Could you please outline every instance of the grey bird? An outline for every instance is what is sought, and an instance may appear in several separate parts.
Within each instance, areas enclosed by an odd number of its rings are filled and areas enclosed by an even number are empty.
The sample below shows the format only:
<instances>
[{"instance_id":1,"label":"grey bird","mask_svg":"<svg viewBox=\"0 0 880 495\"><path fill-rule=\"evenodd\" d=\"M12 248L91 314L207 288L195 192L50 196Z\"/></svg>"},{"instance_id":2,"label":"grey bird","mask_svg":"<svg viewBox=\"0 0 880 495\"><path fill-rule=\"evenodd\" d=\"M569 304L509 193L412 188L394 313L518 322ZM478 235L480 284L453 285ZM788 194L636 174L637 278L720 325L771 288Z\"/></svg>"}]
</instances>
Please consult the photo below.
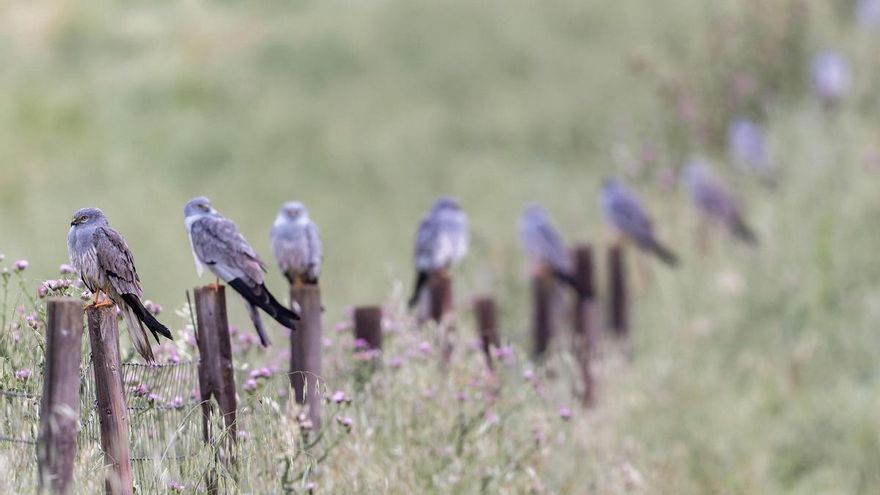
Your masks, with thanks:
<instances>
[{"instance_id":1,"label":"grey bird","mask_svg":"<svg viewBox=\"0 0 880 495\"><path fill-rule=\"evenodd\" d=\"M739 203L733 195L712 173L707 165L701 159L694 159L683 168L681 176L684 185L694 206L705 216L722 224L737 238L749 244L755 244L757 239L753 231L743 220Z\"/></svg>"},{"instance_id":2,"label":"grey bird","mask_svg":"<svg viewBox=\"0 0 880 495\"><path fill-rule=\"evenodd\" d=\"M231 220L222 216L205 197L196 197L187 202L184 209L185 223L188 232L195 261L197 273L201 275L205 265L219 278L223 280L245 299L247 309L263 346L269 346L269 341L257 309L262 309L282 325L292 330L295 330L295 321L300 319L299 315L280 304L265 286L263 274L267 270L265 265Z\"/></svg>"},{"instance_id":3,"label":"grey bird","mask_svg":"<svg viewBox=\"0 0 880 495\"><path fill-rule=\"evenodd\" d=\"M419 225L416 236L415 247L416 281L409 302L409 307L413 307L417 303L420 293L431 274L447 270L457 263L467 254L469 243L469 229L467 217L456 200L445 196L436 200L432 207Z\"/></svg>"},{"instance_id":4,"label":"grey bird","mask_svg":"<svg viewBox=\"0 0 880 495\"><path fill-rule=\"evenodd\" d=\"M100 307L114 304L118 306L125 321L130 336L138 353L149 363L155 360L149 341L149 330L158 343L160 335L173 340L172 333L147 310L141 300L143 294L132 255L125 241L119 233L110 227L107 218L101 210L96 208L82 208L74 214L68 236L68 251L71 264L79 273L85 286L96 296L92 306ZM110 300L99 302L101 292L105 294Z\"/></svg>"},{"instance_id":5,"label":"grey bird","mask_svg":"<svg viewBox=\"0 0 880 495\"><path fill-rule=\"evenodd\" d=\"M305 206L299 202L286 202L280 209L274 221L270 234L270 240L274 256L282 273L293 286L310 285L317 285L321 272L323 255L321 241L317 227L311 219Z\"/></svg>"},{"instance_id":6,"label":"grey bird","mask_svg":"<svg viewBox=\"0 0 880 495\"><path fill-rule=\"evenodd\" d=\"M608 223L612 225L620 234L634 242L638 247L655 255L662 261L671 266L676 266L678 262L677 256L670 250L661 244L656 238L652 222L645 211L636 195L622 182L615 178L609 178L604 181L600 196L600 206Z\"/></svg>"},{"instance_id":7,"label":"grey bird","mask_svg":"<svg viewBox=\"0 0 880 495\"><path fill-rule=\"evenodd\" d=\"M519 231L521 243L530 263L533 273L540 274L549 271L553 276L569 285L578 292L582 291L580 285L574 276L571 256L561 236L551 223L548 215L544 208L537 204L529 204L519 219Z\"/></svg>"}]
</instances>

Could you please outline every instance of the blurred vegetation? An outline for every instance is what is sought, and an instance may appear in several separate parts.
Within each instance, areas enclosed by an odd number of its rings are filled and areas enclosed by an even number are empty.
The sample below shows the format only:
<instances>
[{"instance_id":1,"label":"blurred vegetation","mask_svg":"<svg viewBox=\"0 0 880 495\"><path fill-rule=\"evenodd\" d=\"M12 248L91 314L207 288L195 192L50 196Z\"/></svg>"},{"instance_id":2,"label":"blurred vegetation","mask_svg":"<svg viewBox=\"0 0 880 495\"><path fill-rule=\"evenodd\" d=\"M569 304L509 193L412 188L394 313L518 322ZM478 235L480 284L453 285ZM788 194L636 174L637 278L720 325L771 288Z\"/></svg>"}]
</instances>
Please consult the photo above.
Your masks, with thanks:
<instances>
[{"instance_id":1,"label":"blurred vegetation","mask_svg":"<svg viewBox=\"0 0 880 495\"><path fill-rule=\"evenodd\" d=\"M28 283L53 276L65 257L69 214L83 205L101 206L134 251L147 297L175 308L196 280L180 211L186 198L203 193L232 218L269 262L268 229L279 204L293 198L306 202L326 241L325 325L331 329L345 305L399 299L411 282L411 240L417 222L436 194L456 194L472 218L474 252L455 273L461 308L473 293L494 292L501 306L504 339L527 348L528 299L514 223L526 201L543 202L567 238L606 243L595 197L602 175L616 173L632 180L655 216L661 236L680 251L685 265L678 271L666 270L632 253L635 317L630 350L610 343L599 363L600 405L591 411L576 409L571 423L552 423L550 441L510 473L489 472L530 441L528 428L547 423L561 403L573 407L572 388L577 386L564 337L537 375L546 381L546 394L535 398L518 376L532 366L520 358L506 371L504 400L495 410L515 435L480 436L460 452L450 438L449 404L474 374L475 353L466 353L445 377L432 366L379 375L384 392L368 388L354 402L356 424L350 440L322 462L314 480L328 492L476 492L487 475L491 493L877 493L880 489L880 426L878 418L880 292L879 231L871 228L878 215L880 32L854 23L852 2L819 0L619 2L443 2L303 0L292 2L11 2L0 15L0 150L0 249L10 260L29 258ZM742 249L717 232L705 254L694 242L696 217L675 184L675 170L693 153L705 154L739 193L762 242L757 250ZM772 191L728 165L725 151L727 123L741 115L763 124L780 181ZM834 109L826 109L810 94L809 66L811 55L828 47L845 53L854 72L850 95ZM353 391L356 377L342 347L329 362L328 387ZM35 343L5 364L4 381L40 356ZM423 339L402 323L402 335L388 353L409 350ZM436 387L439 406L425 407L422 393ZM269 285L283 293L283 279L272 269ZM459 336L466 341L474 332L465 318ZM254 492L275 490L255 483Z\"/></svg>"}]
</instances>

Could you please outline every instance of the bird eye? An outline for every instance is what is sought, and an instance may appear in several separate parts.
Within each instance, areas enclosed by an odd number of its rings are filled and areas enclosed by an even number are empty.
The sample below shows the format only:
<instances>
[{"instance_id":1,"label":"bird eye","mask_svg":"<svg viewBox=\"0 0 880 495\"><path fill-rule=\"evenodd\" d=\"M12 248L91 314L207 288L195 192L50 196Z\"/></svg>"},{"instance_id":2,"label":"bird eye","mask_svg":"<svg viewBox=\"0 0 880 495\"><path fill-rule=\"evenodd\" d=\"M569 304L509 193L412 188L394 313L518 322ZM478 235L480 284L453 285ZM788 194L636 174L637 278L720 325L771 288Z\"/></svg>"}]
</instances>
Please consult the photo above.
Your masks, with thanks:
<instances>
[{"instance_id":1,"label":"bird eye","mask_svg":"<svg viewBox=\"0 0 880 495\"><path fill-rule=\"evenodd\" d=\"M198 205L200 209L207 211L209 210L209 207L205 204L200 204Z\"/></svg>"},{"instance_id":2,"label":"bird eye","mask_svg":"<svg viewBox=\"0 0 880 495\"><path fill-rule=\"evenodd\" d=\"M86 215L82 215L79 219L80 222L85 222L88 218L88 216Z\"/></svg>"}]
</instances>

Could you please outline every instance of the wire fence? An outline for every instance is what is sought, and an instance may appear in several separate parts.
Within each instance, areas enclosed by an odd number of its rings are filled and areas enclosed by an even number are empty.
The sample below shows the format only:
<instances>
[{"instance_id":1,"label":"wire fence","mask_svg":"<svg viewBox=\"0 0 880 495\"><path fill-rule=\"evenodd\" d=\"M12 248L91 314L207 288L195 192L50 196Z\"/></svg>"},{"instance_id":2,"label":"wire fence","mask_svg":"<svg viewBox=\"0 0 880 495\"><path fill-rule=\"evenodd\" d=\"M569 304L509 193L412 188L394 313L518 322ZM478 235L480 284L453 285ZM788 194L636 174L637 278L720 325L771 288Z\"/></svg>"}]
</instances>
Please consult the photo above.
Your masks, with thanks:
<instances>
[{"instance_id":1,"label":"wire fence","mask_svg":"<svg viewBox=\"0 0 880 495\"><path fill-rule=\"evenodd\" d=\"M149 463L171 460L180 461L198 455L203 445L198 377L198 360L158 364L122 363L122 376L129 421L132 468L136 478L147 476ZM0 445L17 456L36 459L36 446L38 434L42 379L34 375L32 382L37 390L0 390ZM81 370L80 383L80 431L78 437L78 448L100 445L100 428L91 358Z\"/></svg>"}]
</instances>

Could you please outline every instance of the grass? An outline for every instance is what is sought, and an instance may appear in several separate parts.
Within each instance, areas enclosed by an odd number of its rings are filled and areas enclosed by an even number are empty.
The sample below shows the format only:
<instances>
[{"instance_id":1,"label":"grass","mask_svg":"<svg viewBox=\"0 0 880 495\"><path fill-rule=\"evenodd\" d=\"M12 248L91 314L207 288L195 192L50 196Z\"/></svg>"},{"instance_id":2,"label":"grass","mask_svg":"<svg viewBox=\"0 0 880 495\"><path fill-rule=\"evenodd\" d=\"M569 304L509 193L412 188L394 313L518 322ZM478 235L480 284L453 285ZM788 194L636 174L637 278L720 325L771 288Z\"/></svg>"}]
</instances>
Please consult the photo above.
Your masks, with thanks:
<instances>
[{"instance_id":1,"label":"grass","mask_svg":"<svg viewBox=\"0 0 880 495\"><path fill-rule=\"evenodd\" d=\"M304 491L312 480L320 493L877 493L880 428L876 420L880 305L877 218L877 34L853 27L848 2L616 2L442 2L304 0L295 2L88 3L13 2L0 16L4 70L0 75L0 248L7 260L30 259L21 290L13 275L2 343L2 383L37 390L12 376L23 367L39 370L41 333L28 331L17 306L33 309L28 296L66 260L65 237L71 212L86 204L100 206L130 243L149 299L176 310L196 279L182 221L182 205L191 195L208 194L267 258L267 233L277 207L288 198L305 200L321 229L326 249L325 326L334 344L326 350L326 387L345 391L352 401L339 412L355 421L350 434L331 420L331 435L311 455L303 455L294 418L273 410L282 379L240 396L256 421L243 445L240 492ZM541 367L529 363L527 288L514 220L529 200L544 203L567 239L607 244L595 196L602 176L612 173L629 177L650 207L661 233L685 262L674 272L632 253L635 292L632 339L628 350L608 341L597 366L600 405L590 411L577 407L571 390L578 385L564 336ZM417 350L421 341L436 342L437 332L417 330L395 311L385 359L405 357L403 368L384 367L365 383L351 355L350 334L331 330L349 305L383 302L396 309L411 281L411 243L415 224L434 197L443 192L458 196L471 217L475 240L471 255L455 274L460 309L473 294L494 293L501 307L502 335L517 351L499 375L503 394L488 401L470 317L461 311L457 357L447 374ZM707 155L742 196L762 244L755 250L741 248L719 233L704 254L694 244L695 215L679 190L663 187L663 178L693 152ZM763 120L780 180L771 191L727 165L721 136L728 117L742 112ZM804 57L827 45L845 51L854 69L853 93L835 112L826 113L807 91ZM192 460L151 466L143 492L162 492L171 480L197 484L211 452ZM35 475L27 451L0 447L0 463L12 474L0 491L32 491ZM79 490L89 494L100 486L97 451L83 448L77 466ZM760 88L740 103L729 100L733 75L749 71ZM237 355L242 376L259 363L284 363L278 350ZM32 422L9 401L2 411L16 432ZM694 102L701 118L684 123L675 114L682 101ZM188 320L165 311L164 319L183 332ZM247 329L246 317L233 302L232 322ZM283 293L283 279L272 269L267 282ZM561 405L575 409L571 422L558 418ZM294 473L307 475L282 482L286 460ZM533 369L542 390L521 375ZM320 463L321 450L340 440ZM25 337L14 342L11 324Z\"/></svg>"}]
</instances>

